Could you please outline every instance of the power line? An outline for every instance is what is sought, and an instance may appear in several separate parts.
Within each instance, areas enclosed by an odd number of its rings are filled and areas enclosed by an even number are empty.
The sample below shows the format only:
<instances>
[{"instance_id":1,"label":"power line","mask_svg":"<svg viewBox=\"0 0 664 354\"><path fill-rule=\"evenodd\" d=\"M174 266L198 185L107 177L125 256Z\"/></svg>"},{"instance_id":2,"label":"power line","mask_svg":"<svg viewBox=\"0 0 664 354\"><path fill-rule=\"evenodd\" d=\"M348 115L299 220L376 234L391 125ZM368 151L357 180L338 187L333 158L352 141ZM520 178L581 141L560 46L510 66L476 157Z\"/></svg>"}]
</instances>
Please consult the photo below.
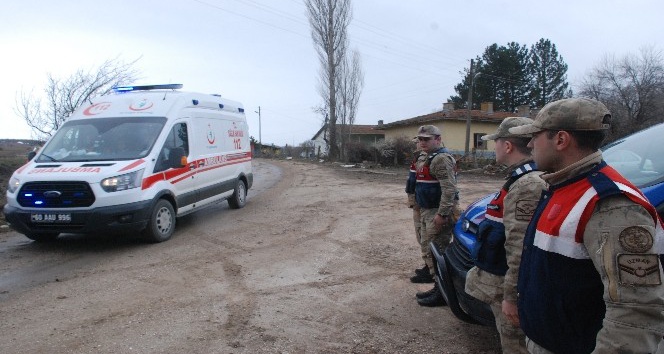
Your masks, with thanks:
<instances>
[{"instance_id":1,"label":"power line","mask_svg":"<svg viewBox=\"0 0 664 354\"><path fill-rule=\"evenodd\" d=\"M351 26L368 31L390 40L393 42L397 41L405 44L409 46L414 46L429 51L433 53L437 56L441 56L446 57L456 62L461 59L454 57L447 54L434 47L414 41L413 39L403 37L377 27L363 21L357 20L357 24L351 21Z\"/></svg>"},{"instance_id":2,"label":"power line","mask_svg":"<svg viewBox=\"0 0 664 354\"><path fill-rule=\"evenodd\" d=\"M438 67L443 67L450 66L450 62L442 62L429 56L423 56L411 51L405 51L401 48L397 49L391 46L380 44L374 40L368 40L359 35L353 41L364 45L369 48L388 54L393 58L401 58L410 61L416 61L420 63ZM270 6L258 3L252 0L235 0L236 2L259 9L277 16L279 18L285 18L301 26L308 27L308 21ZM352 21L350 25L357 27L376 34L391 40L391 43L400 41L409 45L415 44L423 48L437 52L437 57L443 55L433 47L428 47L408 39L403 39L383 30L362 21L356 20L362 25L355 25ZM210 7L242 17L252 21L303 37L310 38L306 35L303 35L300 31L296 31L241 13L201 0L190 0L209 7ZM374 57L380 60L392 63L407 68L415 68L409 63L407 64L401 61L389 61L384 57ZM421 66L415 65L417 69L421 70ZM365 51L362 55L368 55Z\"/></svg>"},{"instance_id":3,"label":"power line","mask_svg":"<svg viewBox=\"0 0 664 354\"><path fill-rule=\"evenodd\" d=\"M309 37L297 32L293 31L273 24L268 22L257 19L250 16L245 15L232 10L227 9L201 0L189 0L196 2L200 4L233 14L247 19L256 22L275 28L303 37Z\"/></svg>"}]
</instances>

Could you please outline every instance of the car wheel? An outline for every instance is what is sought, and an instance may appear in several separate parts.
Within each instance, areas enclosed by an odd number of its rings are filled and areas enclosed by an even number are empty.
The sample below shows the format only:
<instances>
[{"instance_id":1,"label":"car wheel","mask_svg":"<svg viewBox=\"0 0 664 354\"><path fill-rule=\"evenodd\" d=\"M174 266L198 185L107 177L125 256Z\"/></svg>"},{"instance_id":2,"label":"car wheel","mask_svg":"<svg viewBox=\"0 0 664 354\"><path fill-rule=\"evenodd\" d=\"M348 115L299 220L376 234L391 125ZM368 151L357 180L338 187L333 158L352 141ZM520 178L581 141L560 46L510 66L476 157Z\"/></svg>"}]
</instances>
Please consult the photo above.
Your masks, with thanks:
<instances>
[{"instance_id":1,"label":"car wheel","mask_svg":"<svg viewBox=\"0 0 664 354\"><path fill-rule=\"evenodd\" d=\"M34 233L26 234L26 238L27 237L32 240L39 242L50 242L55 241L59 234L60 233L51 233L46 232L42 233Z\"/></svg>"},{"instance_id":2,"label":"car wheel","mask_svg":"<svg viewBox=\"0 0 664 354\"><path fill-rule=\"evenodd\" d=\"M234 192L228 200L229 206L233 209L238 209L244 207L246 203L246 198L247 194L246 187L244 181L238 179L235 187Z\"/></svg>"},{"instance_id":3,"label":"car wheel","mask_svg":"<svg viewBox=\"0 0 664 354\"><path fill-rule=\"evenodd\" d=\"M144 238L149 242L156 243L165 241L171 238L175 227L175 214L174 209L171 203L164 199L160 199L156 203L152 211L146 228L143 233Z\"/></svg>"}]
</instances>

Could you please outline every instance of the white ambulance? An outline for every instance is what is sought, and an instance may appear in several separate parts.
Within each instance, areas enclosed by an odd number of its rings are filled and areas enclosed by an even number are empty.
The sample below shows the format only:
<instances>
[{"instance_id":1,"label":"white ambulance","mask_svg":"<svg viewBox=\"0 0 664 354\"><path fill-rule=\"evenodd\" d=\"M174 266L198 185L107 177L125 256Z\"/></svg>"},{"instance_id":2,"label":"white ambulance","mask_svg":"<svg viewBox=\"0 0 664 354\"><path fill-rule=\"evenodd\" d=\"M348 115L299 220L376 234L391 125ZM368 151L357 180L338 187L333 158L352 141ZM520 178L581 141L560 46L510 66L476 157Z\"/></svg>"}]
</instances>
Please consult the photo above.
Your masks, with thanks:
<instances>
[{"instance_id":1,"label":"white ambulance","mask_svg":"<svg viewBox=\"0 0 664 354\"><path fill-rule=\"evenodd\" d=\"M81 106L29 162L14 172L9 183L4 214L11 227L35 241L53 241L60 233L139 232L150 242L161 242L169 239L174 231L176 218L216 202L227 200L230 208L241 208L245 205L247 192L253 181L250 141L243 107L240 103L213 95L178 91L182 84L119 87L111 94L99 97Z\"/></svg>"}]
</instances>

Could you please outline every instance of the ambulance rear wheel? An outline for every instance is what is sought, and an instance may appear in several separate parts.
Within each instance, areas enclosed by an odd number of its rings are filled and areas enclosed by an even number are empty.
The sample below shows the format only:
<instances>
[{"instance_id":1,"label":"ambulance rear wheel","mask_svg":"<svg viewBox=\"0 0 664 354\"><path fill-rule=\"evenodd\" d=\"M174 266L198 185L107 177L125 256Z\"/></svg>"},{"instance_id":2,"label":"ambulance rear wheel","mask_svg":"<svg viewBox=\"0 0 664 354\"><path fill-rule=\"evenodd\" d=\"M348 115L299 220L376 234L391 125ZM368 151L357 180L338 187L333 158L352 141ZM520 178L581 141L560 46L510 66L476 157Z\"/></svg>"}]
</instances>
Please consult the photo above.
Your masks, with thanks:
<instances>
[{"instance_id":1,"label":"ambulance rear wheel","mask_svg":"<svg viewBox=\"0 0 664 354\"><path fill-rule=\"evenodd\" d=\"M237 180L233 195L228 199L228 203L231 209L238 209L244 207L246 203L246 195L247 197L246 186L243 180Z\"/></svg>"},{"instance_id":2,"label":"ambulance rear wheel","mask_svg":"<svg viewBox=\"0 0 664 354\"><path fill-rule=\"evenodd\" d=\"M50 242L55 241L59 234L60 233L53 233L46 232L42 233L34 233L26 234L26 237L30 238L32 240L39 242Z\"/></svg>"},{"instance_id":3,"label":"ambulance rear wheel","mask_svg":"<svg viewBox=\"0 0 664 354\"><path fill-rule=\"evenodd\" d=\"M174 209L170 202L164 199L160 199L155 205L153 209L147 226L143 233L144 238L149 242L154 243L162 242L170 239L174 231L175 225L175 214Z\"/></svg>"}]
</instances>

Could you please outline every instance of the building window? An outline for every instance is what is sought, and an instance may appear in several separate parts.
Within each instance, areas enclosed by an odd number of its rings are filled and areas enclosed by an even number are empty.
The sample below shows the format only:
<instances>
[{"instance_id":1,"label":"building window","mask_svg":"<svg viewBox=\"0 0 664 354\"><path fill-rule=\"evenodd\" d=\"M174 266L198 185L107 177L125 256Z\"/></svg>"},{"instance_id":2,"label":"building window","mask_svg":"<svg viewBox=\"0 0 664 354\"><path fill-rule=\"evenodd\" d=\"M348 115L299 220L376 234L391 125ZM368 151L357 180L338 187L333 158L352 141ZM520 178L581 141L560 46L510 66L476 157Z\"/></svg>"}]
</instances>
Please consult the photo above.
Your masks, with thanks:
<instances>
[{"instance_id":1,"label":"building window","mask_svg":"<svg viewBox=\"0 0 664 354\"><path fill-rule=\"evenodd\" d=\"M480 150L486 150L486 141L482 140L481 137L487 134L485 133L474 133L474 148Z\"/></svg>"}]
</instances>

